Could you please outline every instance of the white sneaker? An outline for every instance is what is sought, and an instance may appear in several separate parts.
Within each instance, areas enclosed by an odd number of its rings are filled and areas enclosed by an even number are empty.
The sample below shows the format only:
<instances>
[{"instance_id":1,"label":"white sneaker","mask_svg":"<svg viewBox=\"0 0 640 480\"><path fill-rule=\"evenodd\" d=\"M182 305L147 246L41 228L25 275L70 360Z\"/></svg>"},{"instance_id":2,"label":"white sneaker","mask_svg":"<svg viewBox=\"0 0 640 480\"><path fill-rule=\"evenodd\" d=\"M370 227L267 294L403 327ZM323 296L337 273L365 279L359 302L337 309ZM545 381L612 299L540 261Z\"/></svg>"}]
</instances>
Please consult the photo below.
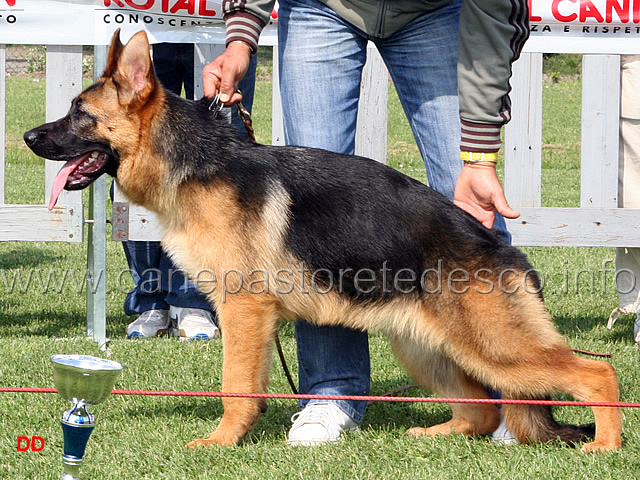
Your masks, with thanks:
<instances>
[{"instance_id":1,"label":"white sneaker","mask_svg":"<svg viewBox=\"0 0 640 480\"><path fill-rule=\"evenodd\" d=\"M637 344L635 345L640 347L640 314L637 314L636 319L634 325L634 338L636 343Z\"/></svg>"},{"instance_id":2,"label":"white sneaker","mask_svg":"<svg viewBox=\"0 0 640 480\"><path fill-rule=\"evenodd\" d=\"M181 340L209 340L220 336L220 331L216 324L210 311L206 310L191 308L186 308L170 306L170 318L174 328L173 334L179 335Z\"/></svg>"},{"instance_id":3,"label":"white sneaker","mask_svg":"<svg viewBox=\"0 0 640 480\"><path fill-rule=\"evenodd\" d=\"M310 446L317 445L329 442L336 442L340 439L342 432L354 431L360 428L358 424L348 415L344 412L334 403L310 403L303 410L293 415L291 419L293 423L288 435L288 444L296 446Z\"/></svg>"},{"instance_id":4,"label":"white sneaker","mask_svg":"<svg viewBox=\"0 0 640 480\"><path fill-rule=\"evenodd\" d=\"M517 439L508 429L504 419L501 415L501 421L498 427L492 434L492 441L495 443L503 444L507 445L512 444L519 444Z\"/></svg>"},{"instance_id":5,"label":"white sneaker","mask_svg":"<svg viewBox=\"0 0 640 480\"><path fill-rule=\"evenodd\" d=\"M153 309L144 312L133 322L127 326L127 339L141 339L155 337L165 334L168 332L170 325L169 314L168 310Z\"/></svg>"}]
</instances>

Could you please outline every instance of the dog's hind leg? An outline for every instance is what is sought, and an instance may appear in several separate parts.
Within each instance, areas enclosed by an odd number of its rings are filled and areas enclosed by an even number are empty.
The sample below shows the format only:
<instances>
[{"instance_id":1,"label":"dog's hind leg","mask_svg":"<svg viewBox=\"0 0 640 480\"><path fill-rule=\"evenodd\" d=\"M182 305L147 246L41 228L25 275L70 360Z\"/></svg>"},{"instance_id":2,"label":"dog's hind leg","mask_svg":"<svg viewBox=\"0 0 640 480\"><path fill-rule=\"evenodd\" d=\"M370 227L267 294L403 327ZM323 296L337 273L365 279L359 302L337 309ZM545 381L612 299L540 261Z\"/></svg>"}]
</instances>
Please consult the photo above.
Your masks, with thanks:
<instances>
[{"instance_id":1,"label":"dog's hind leg","mask_svg":"<svg viewBox=\"0 0 640 480\"><path fill-rule=\"evenodd\" d=\"M604 402L610 403L619 401L619 389L616 372L609 363L581 358L573 355L575 366L568 373L567 377L572 380L569 393L578 401ZM618 449L621 448L621 432L622 428L621 411L620 407L592 407L596 425L596 429L594 441L583 445L582 449L585 453Z\"/></svg>"},{"instance_id":2,"label":"dog's hind leg","mask_svg":"<svg viewBox=\"0 0 640 480\"><path fill-rule=\"evenodd\" d=\"M444 398L488 398L486 390L482 385L470 377L464 372L451 360L442 353L431 349L423 344L404 338L400 339L396 337L391 339L392 348L398 359L405 367L410 375L424 387ZM409 429L407 433L416 436L430 436L455 434L480 435L492 432L497 428L500 422L500 411L495 405L487 404L451 403L452 417L449 421L429 427L416 427Z\"/></svg>"},{"instance_id":3,"label":"dog's hind leg","mask_svg":"<svg viewBox=\"0 0 640 480\"><path fill-rule=\"evenodd\" d=\"M241 293L227 297L226 303L216 306L222 333L223 353L222 391L232 393L265 393L267 388L274 335L278 319L276 304L269 296ZM216 430L206 439L195 439L186 446L192 447L215 445L228 446L237 444L256 424L260 415L266 409L266 400L261 398L222 397L224 411L222 418Z\"/></svg>"},{"instance_id":4,"label":"dog's hind leg","mask_svg":"<svg viewBox=\"0 0 640 480\"><path fill-rule=\"evenodd\" d=\"M618 401L619 393L616 373L613 367L605 362L586 359L576 356L568 348L553 352L551 361L546 364L539 363L527 369L526 375L530 382L551 392L568 393L578 401L598 402L609 403ZM552 417L550 407L519 405L502 405L507 425L520 442L553 440L557 438L572 443L585 440L585 429L571 425L558 425ZM592 407L595 419L596 428L594 441L583 445L582 452L593 452L619 449L621 445L621 413L618 407Z\"/></svg>"},{"instance_id":5,"label":"dog's hind leg","mask_svg":"<svg viewBox=\"0 0 640 480\"><path fill-rule=\"evenodd\" d=\"M605 362L586 359L574 355L566 341L555 328L539 297L520 289L508 294L496 291L491 294L469 294L463 297L467 313L457 318L457 324L464 327L455 334L450 332L443 347L455 362L473 377L503 393L504 398L515 399L547 398L551 393L567 393L579 401L602 402L617 402L619 394L616 374L613 367ZM556 424L548 408L518 406L504 404L503 411L507 426L521 443L532 441L543 442L559 438L572 443L583 440L585 431L578 427ZM621 447L621 414L619 408L597 407L593 409L596 422L596 432L594 441L583 446L584 452L616 449ZM479 318L485 319L481 323L475 322Z\"/></svg>"}]
</instances>

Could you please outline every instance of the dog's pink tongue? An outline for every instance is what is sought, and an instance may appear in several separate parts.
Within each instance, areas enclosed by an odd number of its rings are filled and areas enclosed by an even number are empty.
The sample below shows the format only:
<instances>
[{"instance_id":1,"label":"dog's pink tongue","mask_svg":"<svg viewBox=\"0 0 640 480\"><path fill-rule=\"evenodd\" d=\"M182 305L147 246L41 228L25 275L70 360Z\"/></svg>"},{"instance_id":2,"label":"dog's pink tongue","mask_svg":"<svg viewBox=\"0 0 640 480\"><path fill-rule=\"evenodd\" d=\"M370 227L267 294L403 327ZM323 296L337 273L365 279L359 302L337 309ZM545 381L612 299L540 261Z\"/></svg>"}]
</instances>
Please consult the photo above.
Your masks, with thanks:
<instances>
[{"instance_id":1,"label":"dog's pink tongue","mask_svg":"<svg viewBox=\"0 0 640 480\"><path fill-rule=\"evenodd\" d=\"M72 171L85 159L82 157L66 162L57 175L53 183L51 194L48 206L48 210L52 210L55 206L59 197L67 182L67 180Z\"/></svg>"}]
</instances>

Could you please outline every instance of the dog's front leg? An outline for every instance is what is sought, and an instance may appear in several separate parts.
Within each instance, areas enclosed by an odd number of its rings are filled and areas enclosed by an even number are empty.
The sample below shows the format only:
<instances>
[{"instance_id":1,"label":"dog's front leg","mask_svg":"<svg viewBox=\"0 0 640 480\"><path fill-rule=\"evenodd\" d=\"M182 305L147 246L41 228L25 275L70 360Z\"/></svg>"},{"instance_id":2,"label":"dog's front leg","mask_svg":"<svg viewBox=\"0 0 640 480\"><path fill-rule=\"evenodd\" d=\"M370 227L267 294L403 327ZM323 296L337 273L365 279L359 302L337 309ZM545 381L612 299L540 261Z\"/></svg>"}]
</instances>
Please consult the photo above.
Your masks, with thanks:
<instances>
[{"instance_id":1,"label":"dog's front leg","mask_svg":"<svg viewBox=\"0 0 640 480\"><path fill-rule=\"evenodd\" d=\"M265 393L267 389L272 348L275 330L277 325L277 315L275 302L268 296L242 293L228 298L224 304L216 306L222 332L223 356L222 391L226 393ZM237 444L256 424L260 415L266 408L266 400L261 398L247 398L223 397L224 412L219 425L206 439L196 439L189 443L188 447L219 445L228 446Z\"/></svg>"}]
</instances>

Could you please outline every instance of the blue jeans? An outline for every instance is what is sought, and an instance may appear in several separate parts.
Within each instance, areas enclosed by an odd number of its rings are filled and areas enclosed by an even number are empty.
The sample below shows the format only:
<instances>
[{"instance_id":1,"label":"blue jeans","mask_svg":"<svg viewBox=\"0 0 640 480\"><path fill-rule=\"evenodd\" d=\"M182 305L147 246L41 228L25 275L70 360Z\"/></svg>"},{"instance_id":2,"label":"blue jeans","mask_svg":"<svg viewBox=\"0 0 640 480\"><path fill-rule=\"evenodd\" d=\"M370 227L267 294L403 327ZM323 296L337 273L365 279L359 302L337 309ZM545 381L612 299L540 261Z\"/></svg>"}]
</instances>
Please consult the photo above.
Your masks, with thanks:
<instances>
[{"instance_id":1,"label":"blue jeans","mask_svg":"<svg viewBox=\"0 0 640 480\"><path fill-rule=\"evenodd\" d=\"M173 263L157 241L125 241L123 247L135 287L127 294L124 304L124 310L127 315L140 314L151 309L169 309L170 306L212 310L211 304L183 274ZM187 98L193 98L194 58L192 44L158 44L153 47L154 67L158 78L167 89L179 95L184 87ZM248 72L239 85L243 95L243 105L251 112L254 93L257 58L253 55ZM245 126L237 114L233 111L232 122L243 136L247 135Z\"/></svg>"},{"instance_id":2,"label":"blue jeans","mask_svg":"<svg viewBox=\"0 0 640 480\"><path fill-rule=\"evenodd\" d=\"M170 305L177 307L197 308L212 311L211 304L183 274L173 263L157 241L125 241L123 246L130 271L135 287L125 296L124 309L126 315L140 314L148 310L155 309L168 310Z\"/></svg>"},{"instance_id":3,"label":"blue jeans","mask_svg":"<svg viewBox=\"0 0 640 480\"><path fill-rule=\"evenodd\" d=\"M280 0L278 25L279 43L280 77L286 144L322 148L333 152L354 154L357 111L362 71L365 61L368 40L374 43L387 66L424 161L430 186L452 200L456 182L463 165L459 157L460 125L457 92L457 63L458 29L461 0L455 0L440 9L423 14L387 38L373 38L342 19L318 0ZM370 365L367 333L336 327L317 327L303 320L296 323L300 393L354 395L367 395L370 390ZM337 404L356 421L361 422L366 408L365 401L341 401ZM496 219L496 228L509 238L504 219ZM304 400L299 403L302 409L309 401Z\"/></svg>"},{"instance_id":4,"label":"blue jeans","mask_svg":"<svg viewBox=\"0 0 640 480\"><path fill-rule=\"evenodd\" d=\"M194 99L194 48L193 44L185 43L161 43L153 45L152 50L154 67L156 75L166 89L180 95L184 85L186 99Z\"/></svg>"}]
</instances>

